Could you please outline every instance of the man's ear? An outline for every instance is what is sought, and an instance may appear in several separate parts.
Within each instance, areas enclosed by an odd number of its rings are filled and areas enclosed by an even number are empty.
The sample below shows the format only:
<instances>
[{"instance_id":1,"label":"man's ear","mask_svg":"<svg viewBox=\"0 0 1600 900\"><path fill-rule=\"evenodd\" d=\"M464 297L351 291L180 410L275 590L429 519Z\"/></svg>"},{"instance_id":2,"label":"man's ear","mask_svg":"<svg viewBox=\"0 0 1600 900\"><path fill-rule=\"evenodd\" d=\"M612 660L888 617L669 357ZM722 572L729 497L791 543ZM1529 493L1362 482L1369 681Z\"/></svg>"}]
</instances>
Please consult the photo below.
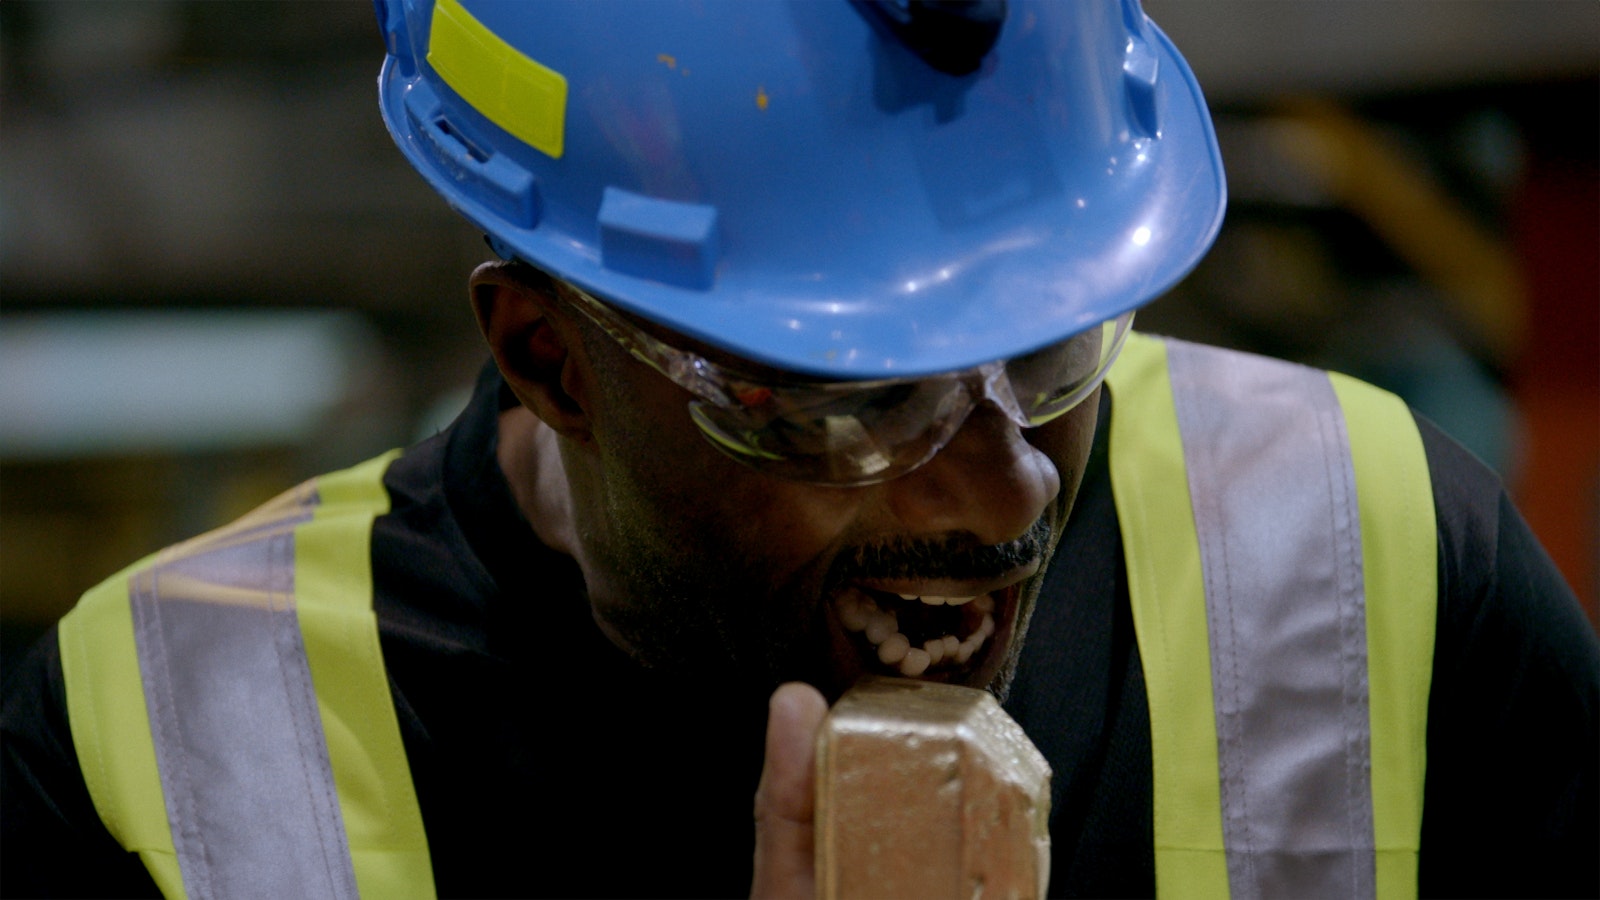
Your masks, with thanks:
<instances>
[{"instance_id":1,"label":"man's ear","mask_svg":"<svg viewBox=\"0 0 1600 900\"><path fill-rule=\"evenodd\" d=\"M562 436L585 442L591 435L581 360L583 353L579 337L570 320L562 315L552 282L520 265L489 261L479 266L471 276L470 289L476 318L502 374L521 403Z\"/></svg>"}]
</instances>

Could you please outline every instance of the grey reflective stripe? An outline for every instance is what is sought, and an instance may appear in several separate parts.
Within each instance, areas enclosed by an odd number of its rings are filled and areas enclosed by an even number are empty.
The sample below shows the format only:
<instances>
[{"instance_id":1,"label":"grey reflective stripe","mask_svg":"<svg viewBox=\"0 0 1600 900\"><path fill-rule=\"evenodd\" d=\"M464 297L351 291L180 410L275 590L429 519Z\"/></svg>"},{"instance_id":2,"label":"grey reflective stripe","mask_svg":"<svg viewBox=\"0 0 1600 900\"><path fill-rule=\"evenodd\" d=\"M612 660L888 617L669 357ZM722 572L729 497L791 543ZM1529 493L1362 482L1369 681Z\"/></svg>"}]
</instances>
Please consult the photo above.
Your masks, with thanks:
<instances>
[{"instance_id":1,"label":"grey reflective stripe","mask_svg":"<svg viewBox=\"0 0 1600 900\"><path fill-rule=\"evenodd\" d=\"M170 549L132 579L130 592L138 657L171 833L186 892L191 900L209 898L357 897L354 873L294 602L294 526L310 519L316 497L308 492L296 504L273 507L277 514Z\"/></svg>"},{"instance_id":2,"label":"grey reflective stripe","mask_svg":"<svg viewBox=\"0 0 1600 900\"><path fill-rule=\"evenodd\" d=\"M1342 410L1325 373L1272 360L1228 354L1175 341L1168 343L1169 367L1199 540L1207 603L1225 847L1231 894L1235 897L1374 897L1376 875L1371 787L1364 588L1355 481Z\"/></svg>"}]
</instances>

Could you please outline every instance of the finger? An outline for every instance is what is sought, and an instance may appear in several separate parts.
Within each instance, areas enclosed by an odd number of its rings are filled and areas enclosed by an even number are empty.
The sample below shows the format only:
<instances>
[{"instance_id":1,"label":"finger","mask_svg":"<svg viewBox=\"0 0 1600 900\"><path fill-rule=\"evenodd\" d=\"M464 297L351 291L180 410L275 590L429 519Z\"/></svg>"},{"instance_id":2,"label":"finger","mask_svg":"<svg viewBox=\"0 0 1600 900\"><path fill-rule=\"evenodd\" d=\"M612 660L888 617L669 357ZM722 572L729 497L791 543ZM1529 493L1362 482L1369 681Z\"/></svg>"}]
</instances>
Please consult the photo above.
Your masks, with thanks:
<instances>
[{"instance_id":1,"label":"finger","mask_svg":"<svg viewBox=\"0 0 1600 900\"><path fill-rule=\"evenodd\" d=\"M811 899L814 895L813 848L815 736L827 710L827 703L815 688L798 682L781 685L770 700L764 767L755 800L756 840L752 897Z\"/></svg>"}]
</instances>

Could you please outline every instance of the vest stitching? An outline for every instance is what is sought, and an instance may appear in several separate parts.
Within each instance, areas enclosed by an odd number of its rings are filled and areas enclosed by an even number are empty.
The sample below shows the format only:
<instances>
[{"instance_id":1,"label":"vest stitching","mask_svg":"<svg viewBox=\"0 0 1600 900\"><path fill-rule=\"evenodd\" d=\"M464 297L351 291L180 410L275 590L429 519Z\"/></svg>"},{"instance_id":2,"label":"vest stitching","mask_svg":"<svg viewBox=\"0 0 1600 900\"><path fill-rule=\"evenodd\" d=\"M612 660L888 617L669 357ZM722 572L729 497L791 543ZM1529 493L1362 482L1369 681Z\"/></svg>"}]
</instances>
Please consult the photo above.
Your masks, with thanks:
<instances>
[{"instance_id":1,"label":"vest stitching","mask_svg":"<svg viewBox=\"0 0 1600 900\"><path fill-rule=\"evenodd\" d=\"M161 624L162 604L160 586L161 571L172 562L175 553L163 550L148 571L148 584L142 591L146 602L134 605L135 613L144 612L139 616L143 640L154 642L151 662L162 668L147 695L147 702L153 702L155 717L164 732L177 736L182 745L181 717L177 716L175 700L171 696L170 656ZM212 897L211 871L212 861L210 848L203 830L195 822L192 782L186 754L180 754L174 762L181 787L169 812L175 846L180 832L184 841L198 849L199 871L190 872L191 866L183 865L184 854L175 854L178 858L185 891L197 900Z\"/></svg>"},{"instance_id":2,"label":"vest stitching","mask_svg":"<svg viewBox=\"0 0 1600 900\"><path fill-rule=\"evenodd\" d=\"M1212 642L1212 652L1221 651L1229 677L1223 687L1229 706L1218 715L1218 741L1234 749L1222 756L1224 772L1220 773L1229 790L1221 791L1224 819L1234 825L1223 832L1239 839L1239 858L1245 866L1246 885L1232 886L1235 891L1257 883L1256 864L1257 852L1241 766L1243 742L1239 732L1242 703L1239 692L1239 659L1236 649L1239 637L1235 621L1235 608L1228 540L1209 540L1215 549L1221 572L1210 572L1202 563L1202 571L1208 584L1206 605L1212 606L1211 597L1221 597L1222 618L1213 624L1227 631L1227 642ZM1197 510L1196 522L1202 532L1215 536L1227 531L1217 526L1222 517L1219 501L1205 495L1192 498ZM1197 439L1195 445L1196 455L1205 457L1204 470L1215 471L1216 447L1208 440ZM1221 580L1220 594L1216 583ZM1207 555L1202 551L1202 562ZM1202 520L1210 525L1201 526Z\"/></svg>"},{"instance_id":3,"label":"vest stitching","mask_svg":"<svg viewBox=\"0 0 1600 900\"><path fill-rule=\"evenodd\" d=\"M1353 574L1358 572L1351 525L1359 511L1350 509L1353 493L1352 472L1338 463L1344 458L1328 454L1327 449L1340 441L1342 408L1336 407L1327 415L1319 418L1319 444L1327 488L1333 501L1329 507L1329 525L1336 549L1335 578L1341 641L1339 649L1343 706L1348 712L1352 706L1359 709L1360 701L1353 691L1364 690L1362 669L1356 666L1357 658L1351 654L1352 640L1358 635L1364 638L1364 629L1356 630L1356 618L1360 609L1355 601L1361 597L1360 586ZM1361 877L1361 859L1357 852L1362 831L1359 813L1361 798L1354 767L1362 765L1362 733L1345 728L1344 792L1346 797L1346 834L1351 843L1348 855L1352 884L1363 884L1367 880Z\"/></svg>"},{"instance_id":4,"label":"vest stitching","mask_svg":"<svg viewBox=\"0 0 1600 900\"><path fill-rule=\"evenodd\" d=\"M266 582L269 614L276 619L281 613L290 617L289 625L299 628L293 613L296 605L293 584L293 531L268 537ZM279 622L274 629L273 649L282 688L288 696L303 696L305 692L299 670L305 666L296 666L283 642L291 637L285 634L285 623ZM318 790L318 779L311 776L306 753L299 753L296 760L303 785L308 795L319 797L324 805L328 802L327 792ZM317 835L317 845L322 851L322 864L331 884L337 884L327 852L327 838L321 816L313 815L312 823ZM289 721L295 732L295 744L300 747L307 746L311 738L300 715L294 713L301 708L291 701ZM284 568L288 569L291 587L288 591L280 592L272 588L278 582L275 576Z\"/></svg>"},{"instance_id":5,"label":"vest stitching","mask_svg":"<svg viewBox=\"0 0 1600 900\"><path fill-rule=\"evenodd\" d=\"M1225 802L1229 809L1229 817L1235 821L1237 829L1236 834L1242 838L1242 856L1248 875L1248 883L1252 885L1257 882L1256 865L1256 848L1241 764L1243 743L1239 735L1239 721L1242 705L1239 692L1240 677L1236 647L1239 637L1235 621L1235 607L1228 542L1222 540L1219 547L1219 558L1222 564L1222 597L1228 635L1227 662L1231 676L1228 683L1230 708L1223 717L1228 724L1225 740L1238 750L1229 754L1228 779L1232 787Z\"/></svg>"}]
</instances>

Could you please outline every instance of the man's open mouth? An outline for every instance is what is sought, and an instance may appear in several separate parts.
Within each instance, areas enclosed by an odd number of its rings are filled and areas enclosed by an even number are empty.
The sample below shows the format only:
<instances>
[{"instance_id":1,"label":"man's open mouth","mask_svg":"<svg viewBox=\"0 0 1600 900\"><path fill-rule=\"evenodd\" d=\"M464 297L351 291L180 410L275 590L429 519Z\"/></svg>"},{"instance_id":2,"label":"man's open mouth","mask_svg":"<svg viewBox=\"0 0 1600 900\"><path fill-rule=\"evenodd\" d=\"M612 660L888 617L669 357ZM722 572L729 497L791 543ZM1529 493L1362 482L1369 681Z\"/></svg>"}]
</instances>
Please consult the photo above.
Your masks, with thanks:
<instances>
[{"instance_id":1,"label":"man's open mouth","mask_svg":"<svg viewBox=\"0 0 1600 900\"><path fill-rule=\"evenodd\" d=\"M916 678L957 674L978 666L997 629L996 615L1004 615L1016 586L973 596L944 596L903 594L856 586L842 592L834 600L835 611L841 624L867 657L876 654L876 668L885 673Z\"/></svg>"}]
</instances>

